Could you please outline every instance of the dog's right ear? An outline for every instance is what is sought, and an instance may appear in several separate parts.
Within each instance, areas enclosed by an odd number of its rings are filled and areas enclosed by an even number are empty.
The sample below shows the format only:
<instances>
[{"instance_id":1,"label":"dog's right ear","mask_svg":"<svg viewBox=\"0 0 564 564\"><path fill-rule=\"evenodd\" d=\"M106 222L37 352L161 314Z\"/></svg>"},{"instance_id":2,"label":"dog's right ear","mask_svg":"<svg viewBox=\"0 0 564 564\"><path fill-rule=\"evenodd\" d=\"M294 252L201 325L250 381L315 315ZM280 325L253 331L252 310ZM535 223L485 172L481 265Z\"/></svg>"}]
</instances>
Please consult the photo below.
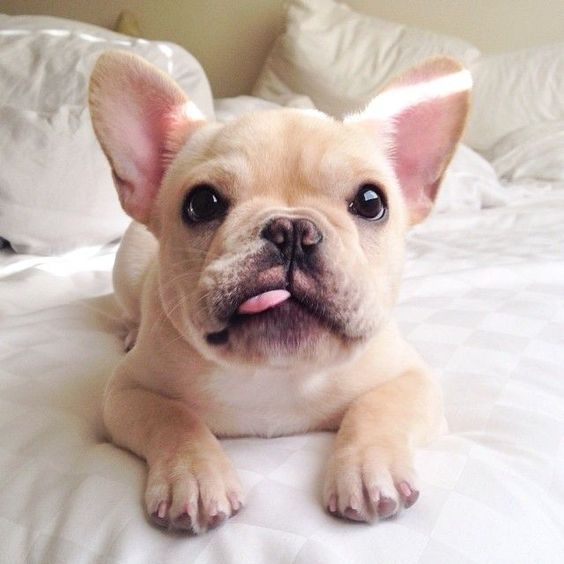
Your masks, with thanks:
<instances>
[{"instance_id":1,"label":"dog's right ear","mask_svg":"<svg viewBox=\"0 0 564 564\"><path fill-rule=\"evenodd\" d=\"M204 116L170 77L138 56L124 51L108 51L100 56L91 75L89 90L89 104L94 130L111 166L115 183L123 209L137 221L146 224L150 222L152 206L167 166L193 131L205 122Z\"/></svg>"}]
</instances>

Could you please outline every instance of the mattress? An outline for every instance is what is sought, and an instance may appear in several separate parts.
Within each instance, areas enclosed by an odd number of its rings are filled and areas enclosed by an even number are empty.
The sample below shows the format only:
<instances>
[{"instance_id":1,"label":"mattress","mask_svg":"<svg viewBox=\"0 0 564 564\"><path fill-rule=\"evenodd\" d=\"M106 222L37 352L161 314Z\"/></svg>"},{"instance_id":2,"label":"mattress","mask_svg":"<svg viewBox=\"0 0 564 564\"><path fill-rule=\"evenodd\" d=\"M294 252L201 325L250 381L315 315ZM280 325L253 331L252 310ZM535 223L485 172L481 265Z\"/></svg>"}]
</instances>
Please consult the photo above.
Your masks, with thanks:
<instances>
[{"instance_id":1,"label":"mattress","mask_svg":"<svg viewBox=\"0 0 564 564\"><path fill-rule=\"evenodd\" d=\"M406 335L438 373L444 389L449 433L416 454L422 493L417 505L393 519L373 525L345 522L326 515L321 506L322 480L333 437L329 432L270 439L246 438L221 441L237 468L247 494L247 507L222 527L199 537L165 533L148 524L142 508L145 466L141 459L108 443L99 413L103 386L122 353L119 315L111 293L111 272L116 246L85 248L60 257L20 256L4 250L0 255L0 561L8 563L154 563L158 562L327 564L349 562L453 563L562 563L564 539L564 191L559 186L490 209L454 211L435 215L410 233L405 279L396 315Z\"/></svg>"}]
</instances>

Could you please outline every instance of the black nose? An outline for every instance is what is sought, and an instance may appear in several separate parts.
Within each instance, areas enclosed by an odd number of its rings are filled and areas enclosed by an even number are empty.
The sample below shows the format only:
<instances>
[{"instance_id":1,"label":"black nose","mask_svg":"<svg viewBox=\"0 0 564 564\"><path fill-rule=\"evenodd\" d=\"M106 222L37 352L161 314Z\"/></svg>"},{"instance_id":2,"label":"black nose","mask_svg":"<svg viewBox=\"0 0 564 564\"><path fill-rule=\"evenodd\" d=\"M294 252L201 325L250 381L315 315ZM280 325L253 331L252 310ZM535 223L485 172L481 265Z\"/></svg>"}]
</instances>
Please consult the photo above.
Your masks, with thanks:
<instances>
[{"instance_id":1,"label":"black nose","mask_svg":"<svg viewBox=\"0 0 564 564\"><path fill-rule=\"evenodd\" d=\"M306 255L312 253L323 239L322 233L313 221L303 218L294 218L281 216L272 219L263 229L261 233L262 237L271 242L278 248L287 260L291 260L294 257Z\"/></svg>"}]
</instances>

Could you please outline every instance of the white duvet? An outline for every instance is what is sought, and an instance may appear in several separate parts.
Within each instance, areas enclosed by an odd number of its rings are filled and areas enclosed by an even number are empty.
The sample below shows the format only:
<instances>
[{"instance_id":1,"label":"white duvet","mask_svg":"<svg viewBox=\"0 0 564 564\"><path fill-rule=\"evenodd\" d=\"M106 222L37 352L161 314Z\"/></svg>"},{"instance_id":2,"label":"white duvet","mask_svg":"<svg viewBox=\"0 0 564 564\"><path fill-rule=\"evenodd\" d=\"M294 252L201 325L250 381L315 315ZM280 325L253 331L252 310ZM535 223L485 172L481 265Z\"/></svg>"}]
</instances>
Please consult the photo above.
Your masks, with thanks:
<instances>
[{"instance_id":1,"label":"white duvet","mask_svg":"<svg viewBox=\"0 0 564 564\"><path fill-rule=\"evenodd\" d=\"M417 454L422 494L417 504L397 518L372 526L341 521L326 515L320 504L321 482L333 435L321 433L274 439L242 439L222 441L239 472L247 492L247 507L226 525L201 537L166 534L148 524L141 508L146 467L138 458L107 443L100 417L101 389L123 351L109 277L116 247L86 248L58 258L19 256L3 251L0 256L0 561L4 563L160 562L337 564L346 563L553 563L563 562L564 543L564 189L555 183L549 191L491 184L473 156L466 153L467 165L450 174L450 200L443 200L443 210L410 233L406 276L396 315L406 335L436 369L443 384L450 433ZM449 206L448 201L459 203L469 189L475 193L470 205Z\"/></svg>"}]
</instances>

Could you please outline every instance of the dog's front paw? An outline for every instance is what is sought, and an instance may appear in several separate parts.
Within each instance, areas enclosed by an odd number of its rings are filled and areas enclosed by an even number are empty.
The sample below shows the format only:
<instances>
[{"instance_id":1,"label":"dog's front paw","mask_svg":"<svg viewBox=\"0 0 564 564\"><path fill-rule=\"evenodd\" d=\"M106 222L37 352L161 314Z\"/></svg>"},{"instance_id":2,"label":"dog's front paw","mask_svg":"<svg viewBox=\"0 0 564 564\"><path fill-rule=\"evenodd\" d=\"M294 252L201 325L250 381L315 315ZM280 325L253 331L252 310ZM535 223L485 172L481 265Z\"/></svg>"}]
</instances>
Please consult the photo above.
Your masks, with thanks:
<instances>
[{"instance_id":1,"label":"dog's front paw","mask_svg":"<svg viewBox=\"0 0 564 564\"><path fill-rule=\"evenodd\" d=\"M196 455L179 454L159 460L150 465L145 499L148 514L153 522L160 527L200 534L219 525L238 512L243 507L243 497L241 485L229 460L221 453L204 453Z\"/></svg>"},{"instance_id":2,"label":"dog's front paw","mask_svg":"<svg viewBox=\"0 0 564 564\"><path fill-rule=\"evenodd\" d=\"M324 488L324 506L332 515L355 521L370 522L376 519L384 519L395 515L401 507L408 508L416 502L420 492L415 488L411 454L406 448L394 446L355 446L339 447L331 456Z\"/></svg>"}]
</instances>

